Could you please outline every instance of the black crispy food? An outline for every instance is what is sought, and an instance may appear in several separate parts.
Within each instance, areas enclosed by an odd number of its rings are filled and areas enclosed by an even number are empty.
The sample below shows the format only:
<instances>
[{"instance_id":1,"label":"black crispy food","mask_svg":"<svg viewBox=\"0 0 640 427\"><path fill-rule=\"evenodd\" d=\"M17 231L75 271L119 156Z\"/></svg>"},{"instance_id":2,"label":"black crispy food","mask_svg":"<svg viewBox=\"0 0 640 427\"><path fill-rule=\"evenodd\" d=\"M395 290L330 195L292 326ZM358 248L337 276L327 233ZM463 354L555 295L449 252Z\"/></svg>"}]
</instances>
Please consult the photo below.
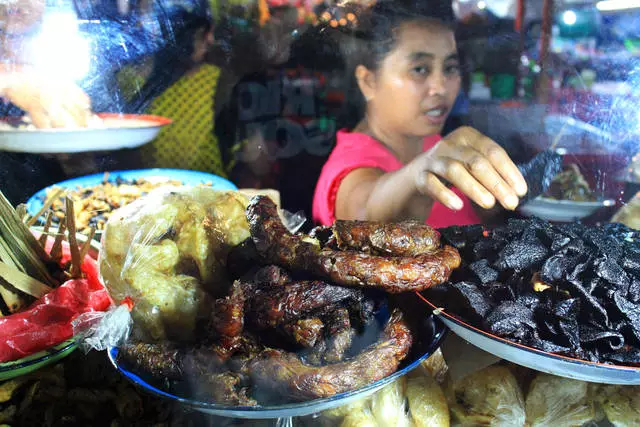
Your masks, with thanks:
<instances>
[{"instance_id":1,"label":"black crispy food","mask_svg":"<svg viewBox=\"0 0 640 427\"><path fill-rule=\"evenodd\" d=\"M537 218L510 220L506 225L492 229L477 226L455 227L440 230L443 241L458 248L463 259L462 266L451 275L449 282L424 292L434 302L479 328L508 339L543 350L596 362L640 365L640 275L640 233L617 223L600 226L586 226L578 223L554 225Z\"/></svg>"},{"instance_id":2,"label":"black crispy food","mask_svg":"<svg viewBox=\"0 0 640 427\"><path fill-rule=\"evenodd\" d=\"M304 271L331 281L338 285L383 290L390 293L397 293L422 290L446 281L453 270L460 265L460 257L457 250L449 245L430 253L411 257L383 257L350 250L336 250L322 247L317 241L312 241L308 236L291 234L280 220L276 206L268 197L255 196L248 205L247 212L251 235L260 256L270 262L295 271Z\"/></svg>"},{"instance_id":3,"label":"black crispy food","mask_svg":"<svg viewBox=\"0 0 640 427\"><path fill-rule=\"evenodd\" d=\"M528 186L528 194L520 201L522 203L535 198L545 193L549 188L553 180L562 170L563 159L561 155L549 150L546 150L535 155L528 163L517 165Z\"/></svg>"}]
</instances>

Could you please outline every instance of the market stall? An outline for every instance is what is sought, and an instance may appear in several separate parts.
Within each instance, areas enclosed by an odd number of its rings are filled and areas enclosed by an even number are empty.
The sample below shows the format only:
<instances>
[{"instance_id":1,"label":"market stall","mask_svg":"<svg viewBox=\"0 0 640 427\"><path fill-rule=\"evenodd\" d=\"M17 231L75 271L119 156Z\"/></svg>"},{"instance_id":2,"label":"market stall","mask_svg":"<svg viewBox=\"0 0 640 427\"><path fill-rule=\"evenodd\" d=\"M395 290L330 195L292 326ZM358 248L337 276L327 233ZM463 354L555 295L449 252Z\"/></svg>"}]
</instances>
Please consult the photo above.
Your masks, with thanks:
<instances>
[{"instance_id":1,"label":"market stall","mask_svg":"<svg viewBox=\"0 0 640 427\"><path fill-rule=\"evenodd\" d=\"M391 426L507 425L512 426L630 426L640 424L640 246L637 141L633 93L595 93L604 87L599 74L593 83L597 91L565 87L569 80L556 74L558 11L573 10L569 2L457 2L456 10L504 17L517 37L503 45L505 57L517 50L519 67L509 60L481 76L483 64L474 63L470 94L483 94L470 110L485 111L484 122L473 124L506 148L529 189L516 210L503 210L492 223L434 228L414 220L372 221L337 220L330 225L315 227L310 216L308 175L316 169L303 155L328 156L342 107L352 95L342 90L345 70L355 59L360 12L373 3L335 5L316 2L236 2L218 7L213 15L228 13L234 34L266 44L251 73L228 72L221 94L192 120L209 121L218 113L216 151L207 152L229 177L202 171L145 167L115 170L79 161L99 153L129 153L152 146L159 134L177 125L168 118L138 114L91 114L88 126L43 129L26 115L0 119L0 151L57 159L77 168L63 180L43 175L50 185L12 204L2 193L20 194L20 179L0 183L0 425L21 426ZM174 4L119 3L118 13L136 23L136 11L162 10L165 17L175 13ZM209 44L203 24L188 53L203 58ZM250 157L253 176L230 173ZM531 22L541 18L541 34L531 46ZM198 2L176 8L197 14L209 8ZM169 94L198 89L172 82ZM243 44L217 44L218 53ZM329 44L323 37L332 29L338 31ZM316 55L304 51L307 46L319 47ZM505 142L513 134L522 146ZM176 147L164 157L183 155ZM609 112L619 108L625 120ZM292 198L293 188L306 194Z\"/></svg>"}]
</instances>

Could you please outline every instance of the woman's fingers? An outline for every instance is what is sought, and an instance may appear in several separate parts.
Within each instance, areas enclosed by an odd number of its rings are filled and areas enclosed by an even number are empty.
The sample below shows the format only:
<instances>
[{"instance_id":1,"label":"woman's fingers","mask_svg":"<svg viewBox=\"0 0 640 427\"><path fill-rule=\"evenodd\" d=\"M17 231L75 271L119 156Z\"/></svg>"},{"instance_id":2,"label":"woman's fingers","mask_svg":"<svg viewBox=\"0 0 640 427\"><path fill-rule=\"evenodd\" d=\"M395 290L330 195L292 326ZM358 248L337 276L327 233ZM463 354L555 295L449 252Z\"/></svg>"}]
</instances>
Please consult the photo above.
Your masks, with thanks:
<instances>
[{"instance_id":1,"label":"woman's fingers","mask_svg":"<svg viewBox=\"0 0 640 427\"><path fill-rule=\"evenodd\" d=\"M462 147L459 151L459 159L470 173L494 198L498 200L503 207L510 210L514 210L519 205L519 199L514 189L507 183L496 169L494 163L473 148L467 147ZM485 207L485 203L480 205ZM483 198L487 197L484 194Z\"/></svg>"},{"instance_id":2,"label":"woman's fingers","mask_svg":"<svg viewBox=\"0 0 640 427\"><path fill-rule=\"evenodd\" d=\"M503 148L499 146L496 142L485 136L481 136L476 141L473 147L482 154L485 158L489 160L493 166L501 176L515 192L517 196L523 197L528 192L527 183L517 167Z\"/></svg>"},{"instance_id":3,"label":"woman's fingers","mask_svg":"<svg viewBox=\"0 0 640 427\"><path fill-rule=\"evenodd\" d=\"M460 210L463 206L463 201L452 191L448 188L439 180L437 176L432 173L425 171L417 176L416 181L416 186L419 192L432 198L433 199L438 201L453 210Z\"/></svg>"},{"instance_id":4,"label":"woman's fingers","mask_svg":"<svg viewBox=\"0 0 640 427\"><path fill-rule=\"evenodd\" d=\"M460 190L476 203L486 209L490 209L495 205L496 199L492 193L480 182L471 174L464 163L455 159L444 158L436 164L434 170L437 174L446 178L449 182Z\"/></svg>"},{"instance_id":5,"label":"woman's fingers","mask_svg":"<svg viewBox=\"0 0 640 427\"><path fill-rule=\"evenodd\" d=\"M480 153L491 163L494 168L509 185L514 191L517 196L524 196L528 191L526 182L517 167L503 148L494 141L471 127L462 127L455 131L447 137L452 146L448 151L453 153L449 155L456 159L456 154L461 147L472 148Z\"/></svg>"}]
</instances>

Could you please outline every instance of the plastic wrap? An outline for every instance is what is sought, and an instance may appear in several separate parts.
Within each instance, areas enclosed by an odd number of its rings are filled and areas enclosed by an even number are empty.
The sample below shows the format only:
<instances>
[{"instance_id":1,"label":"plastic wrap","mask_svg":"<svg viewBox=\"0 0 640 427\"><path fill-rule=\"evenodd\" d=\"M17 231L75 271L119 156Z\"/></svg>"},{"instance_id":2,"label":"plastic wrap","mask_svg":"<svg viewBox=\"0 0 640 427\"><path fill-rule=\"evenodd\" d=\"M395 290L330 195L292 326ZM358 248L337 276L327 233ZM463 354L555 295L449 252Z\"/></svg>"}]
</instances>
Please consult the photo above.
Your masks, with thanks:
<instances>
[{"instance_id":1,"label":"plastic wrap","mask_svg":"<svg viewBox=\"0 0 640 427\"><path fill-rule=\"evenodd\" d=\"M372 397L371 404L371 411L375 419L380 426L386 426L409 427L411 423L406 411L405 396L405 391L406 379L403 377L386 386Z\"/></svg>"},{"instance_id":2,"label":"plastic wrap","mask_svg":"<svg viewBox=\"0 0 640 427\"><path fill-rule=\"evenodd\" d=\"M326 411L322 413L323 417L328 420L333 425L337 424L343 419L351 413L356 412L362 411L365 409L369 410L371 398L367 397L355 401L355 402L348 404Z\"/></svg>"},{"instance_id":3,"label":"plastic wrap","mask_svg":"<svg viewBox=\"0 0 640 427\"><path fill-rule=\"evenodd\" d=\"M603 411L608 421L616 427L636 426L640 425L640 386L597 385L593 383L591 392L595 401Z\"/></svg>"},{"instance_id":4,"label":"plastic wrap","mask_svg":"<svg viewBox=\"0 0 640 427\"><path fill-rule=\"evenodd\" d=\"M406 386L406 394L413 423L416 427L448 427L450 424L450 418L449 409L445 395L437 382L425 368L418 368L409 375Z\"/></svg>"},{"instance_id":5,"label":"plastic wrap","mask_svg":"<svg viewBox=\"0 0 640 427\"><path fill-rule=\"evenodd\" d=\"M72 321L83 313L107 310L112 303L108 294L98 279L97 266L93 259L86 257L82 265L82 270L86 278L77 280L70 280L50 292L35 302L26 310L0 319L0 362L13 361L53 346L73 337L74 333ZM63 256L60 263L66 264L71 258L68 244L63 243ZM46 250L50 250L53 242L50 238Z\"/></svg>"},{"instance_id":6,"label":"plastic wrap","mask_svg":"<svg viewBox=\"0 0 640 427\"><path fill-rule=\"evenodd\" d=\"M529 425L539 427L549 427L553 426L564 427L581 426L594 419L595 415L594 407L589 396L589 383L546 374L539 374L531 383L526 400L526 406L527 421Z\"/></svg>"},{"instance_id":7,"label":"plastic wrap","mask_svg":"<svg viewBox=\"0 0 640 427\"><path fill-rule=\"evenodd\" d=\"M442 352L439 347L436 351L421 364L422 368L426 370L428 374L440 384L444 382L448 372L449 368L445 360Z\"/></svg>"},{"instance_id":8,"label":"plastic wrap","mask_svg":"<svg viewBox=\"0 0 640 427\"><path fill-rule=\"evenodd\" d=\"M111 296L117 304L126 299L133 301L132 316L137 337L146 341L166 340L192 341L197 321L207 314L211 298L223 293L229 285L225 265L229 249L248 238L249 232L245 211L249 200L247 196L235 191L219 191L205 187L181 188L161 188L113 213L105 229L100 258L100 274Z\"/></svg>"},{"instance_id":9,"label":"plastic wrap","mask_svg":"<svg viewBox=\"0 0 640 427\"><path fill-rule=\"evenodd\" d=\"M112 307L106 312L88 312L82 314L72 322L74 333L79 339L79 347L86 353L92 350L102 351L112 347L117 347L124 343L128 340L132 326L132 319L130 313L131 307L127 304L123 304L117 307Z\"/></svg>"},{"instance_id":10,"label":"plastic wrap","mask_svg":"<svg viewBox=\"0 0 640 427\"><path fill-rule=\"evenodd\" d=\"M342 421L339 427L379 427L385 424L379 424L368 407L360 407L350 412Z\"/></svg>"},{"instance_id":11,"label":"plastic wrap","mask_svg":"<svg viewBox=\"0 0 640 427\"><path fill-rule=\"evenodd\" d=\"M488 426L525 426L525 407L522 392L513 373L506 366L490 366L467 376L449 386L447 390L447 396L451 412L457 424L465 426L483 425Z\"/></svg>"}]
</instances>

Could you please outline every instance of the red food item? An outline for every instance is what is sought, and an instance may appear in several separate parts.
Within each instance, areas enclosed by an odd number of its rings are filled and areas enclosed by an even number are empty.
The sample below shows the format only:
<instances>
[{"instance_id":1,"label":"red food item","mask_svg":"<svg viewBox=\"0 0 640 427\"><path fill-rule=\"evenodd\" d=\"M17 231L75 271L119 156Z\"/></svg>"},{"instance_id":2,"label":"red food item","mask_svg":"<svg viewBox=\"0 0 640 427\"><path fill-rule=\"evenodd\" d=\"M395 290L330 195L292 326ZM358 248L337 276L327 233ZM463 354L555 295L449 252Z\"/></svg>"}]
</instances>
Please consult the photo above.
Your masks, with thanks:
<instances>
[{"instance_id":1,"label":"red food item","mask_svg":"<svg viewBox=\"0 0 640 427\"><path fill-rule=\"evenodd\" d=\"M81 314L90 311L106 311L111 304L111 300L106 290L99 280L97 264L95 260L87 256L82 266L85 278L78 280L70 280L47 294L35 302L26 310L0 319L0 362L6 362L19 359L58 344L72 337L73 333L72 321ZM63 245L63 256L62 263L66 263L70 258L68 245Z\"/></svg>"}]
</instances>

